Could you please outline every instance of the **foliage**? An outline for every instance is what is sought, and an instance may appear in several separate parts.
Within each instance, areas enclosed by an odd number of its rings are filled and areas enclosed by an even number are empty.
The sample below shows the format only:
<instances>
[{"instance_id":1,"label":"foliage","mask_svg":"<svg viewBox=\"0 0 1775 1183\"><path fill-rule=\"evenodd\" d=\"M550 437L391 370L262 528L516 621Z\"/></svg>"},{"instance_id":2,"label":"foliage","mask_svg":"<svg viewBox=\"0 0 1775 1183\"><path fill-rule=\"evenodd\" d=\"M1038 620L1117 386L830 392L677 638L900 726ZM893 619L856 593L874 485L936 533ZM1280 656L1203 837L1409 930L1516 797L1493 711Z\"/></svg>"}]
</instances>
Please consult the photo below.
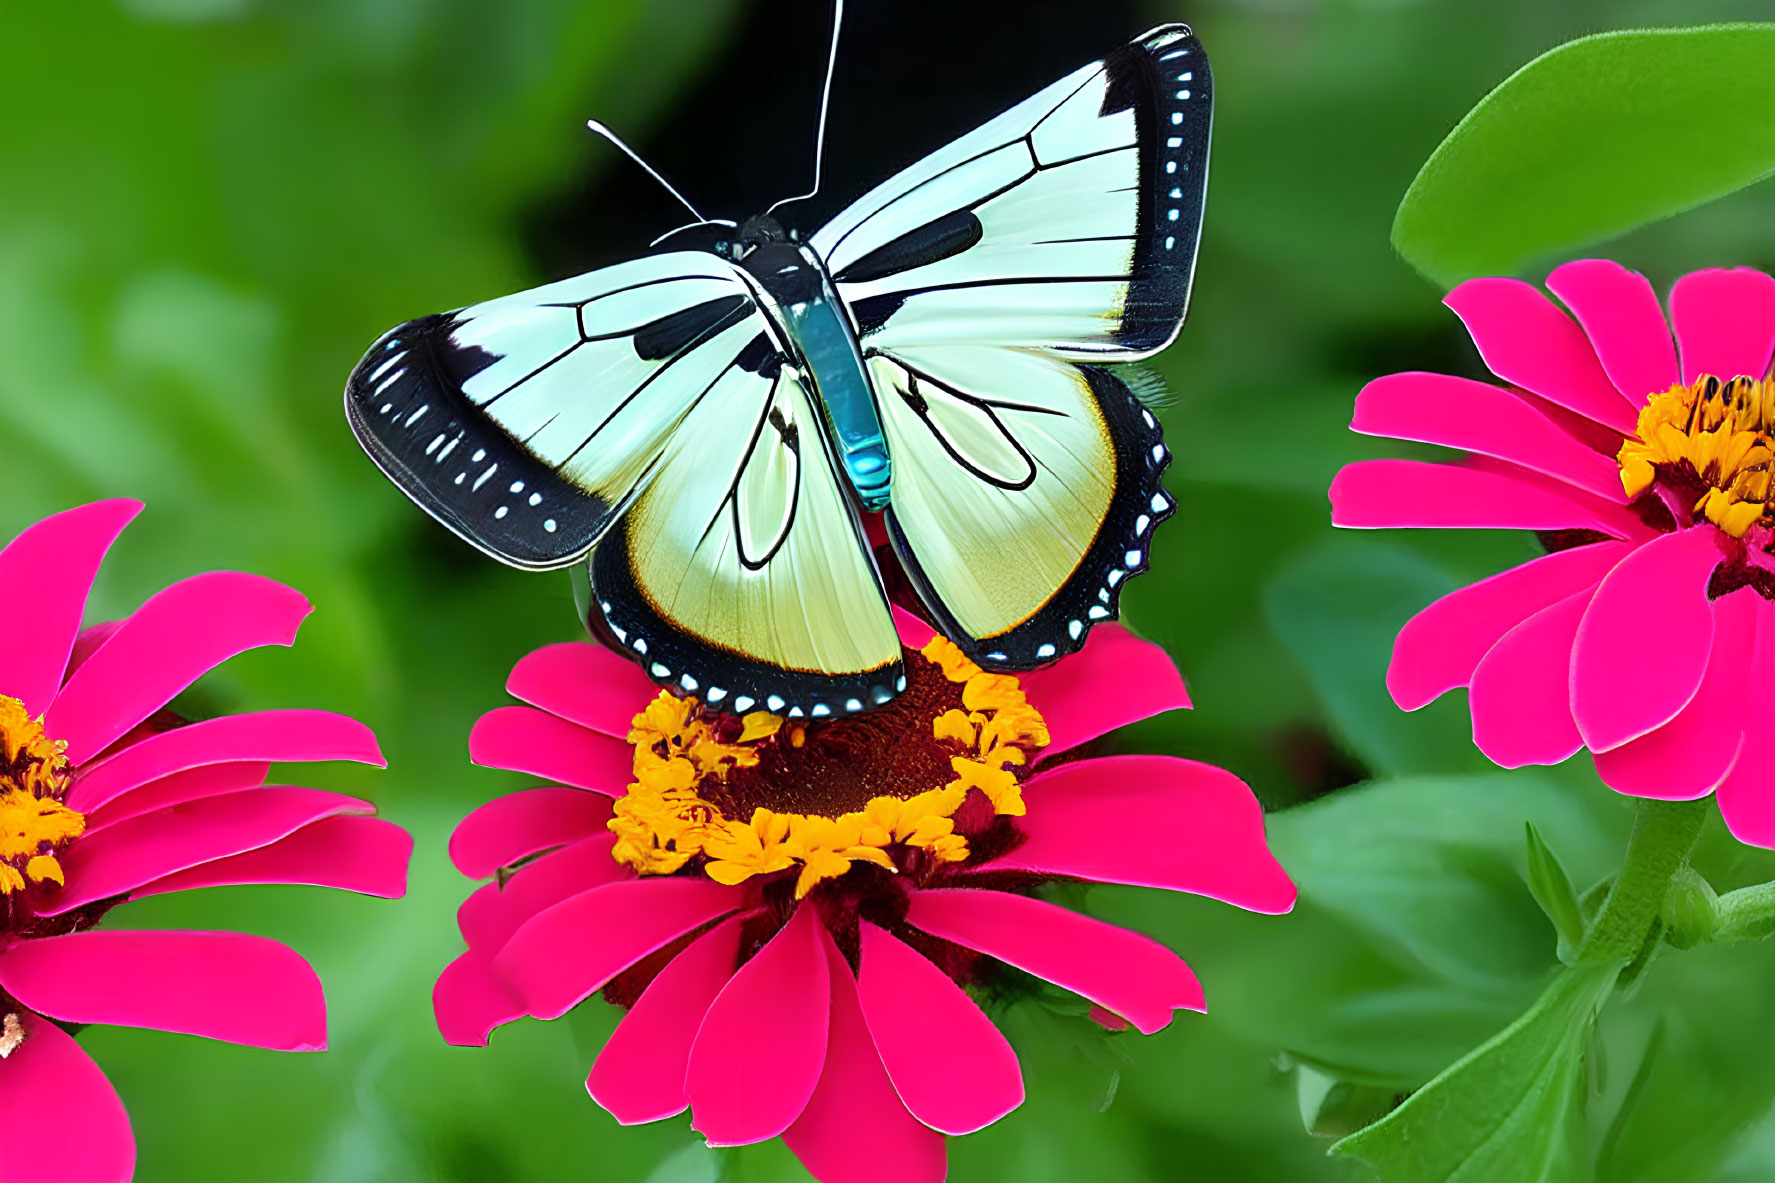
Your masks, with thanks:
<instances>
[{"instance_id":1,"label":"foliage","mask_svg":"<svg viewBox=\"0 0 1775 1183\"><path fill-rule=\"evenodd\" d=\"M1401 204L1393 226L1393 245L1420 271L1447 286L1472 275L1513 273L1535 256L1592 243L1723 195L1775 171L1775 24L1609 32L1563 44L1526 65L1492 92L1461 121L1423 167Z\"/></svg>"},{"instance_id":2,"label":"foliage","mask_svg":"<svg viewBox=\"0 0 1775 1183\"><path fill-rule=\"evenodd\" d=\"M132 494L150 503L107 567L93 610L115 617L175 577L216 566L254 570L299 585L318 606L294 649L237 658L186 703L193 711L322 705L356 712L379 730L391 771L336 770L326 784L369 794L420 840L411 896L397 906L304 889L220 889L137 904L134 923L262 931L310 954L331 989L333 1052L298 1058L116 1028L83 1035L132 1107L146 1179L765 1181L806 1178L782 1147L703 1151L682 1119L625 1131L589 1102L579 1085L616 1012L596 1001L556 1024L518 1023L482 1051L444 1048L429 1020L430 980L458 949L451 913L468 889L442 856L449 825L515 779L467 765L464 738L521 652L574 630L568 581L499 570L448 539L375 474L344 431L337 392L361 349L391 323L549 278L565 263L535 232L544 213L618 163L579 129L588 113L636 130L673 117L709 136L747 133L744 96L686 114L684 93L779 2L359 0L143 0L75 5L15 2L1 8L0 65L0 536L81 499ZM1498 198L1521 149L1548 155L1555 129L1512 130L1513 99L1461 114L1523 62L1593 29L1746 18L1748 0L1265 5L1205 0L1180 12L1043 4L1040 19L1074 21L1080 61L1162 18L1190 18L1214 56L1220 106L1210 210L1190 324L1159 365L1179 398L1165 413L1181 510L1126 600L1132 622L1179 657L1198 709L1142 725L1122 743L1224 763L1254 783L1303 900L1286 919L1135 889L1094 889L1088 907L1172 943L1203 977L1211 1009L1151 1038L1101 1035L1082 1019L1012 1016L1031 1100L1003 1123L952 1145L956 1179L1363 1179L1369 1168L1326 1147L1422 1088L1386 1122L1344 1144L1373 1162L1398 1161L1382 1139L1476 1078L1423 1087L1469 1053L1490 1065L1492 1128L1581 1131L1603 1183L1751 1182L1775 1175L1774 952L1765 935L1775 860L1707 829L1691 862L1717 897L1713 942L1666 953L1604 1007L1592 1039L1543 1035L1590 1008L1590 974L1560 969L1572 894L1593 912L1627 837L1630 811L1581 764L1515 773L1481 771L1457 697L1407 716L1378 684L1392 630L1433 596L1533 553L1520 535L1332 537L1323 492L1337 468L1384 445L1346 432L1353 393L1373 375L1412 367L1480 375L1456 322L1387 244L1386 224L1420 164L1458 123L1401 212L1401 249L1436 277L1521 266L1685 207L1756 175L1755 144L1706 123L1708 159L1664 157L1650 189L1581 205L1595 216L1539 213ZM1765 183L1613 241L1607 252L1666 286L1681 272L1717 262L1775 267L1775 192ZM1540 80L1550 54L1513 80L1570 114L1595 74ZM1658 75L1659 95L1727 85L1696 66ZM1560 1109L1581 1053L1584 1114ZM720 191L722 176L675 176L696 194ZM1479 234L1472 219L1489 211L1515 228ZM800 85L788 64L756 84ZM1034 19L1007 3L1007 27Z\"/></svg>"}]
</instances>

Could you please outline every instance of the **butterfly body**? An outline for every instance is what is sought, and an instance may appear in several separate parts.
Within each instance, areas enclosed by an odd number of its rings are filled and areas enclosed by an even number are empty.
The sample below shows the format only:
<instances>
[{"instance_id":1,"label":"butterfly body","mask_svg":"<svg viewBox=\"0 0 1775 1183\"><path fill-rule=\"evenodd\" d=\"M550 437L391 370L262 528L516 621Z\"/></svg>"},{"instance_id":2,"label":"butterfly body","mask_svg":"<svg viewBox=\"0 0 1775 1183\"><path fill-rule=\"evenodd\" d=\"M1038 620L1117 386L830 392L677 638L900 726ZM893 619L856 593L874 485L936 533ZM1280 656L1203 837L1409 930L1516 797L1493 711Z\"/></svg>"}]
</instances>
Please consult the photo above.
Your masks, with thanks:
<instances>
[{"instance_id":1,"label":"butterfly body","mask_svg":"<svg viewBox=\"0 0 1775 1183\"><path fill-rule=\"evenodd\" d=\"M899 643L863 519L873 513L932 622L986 668L1029 669L1077 650L1094 624L1117 616L1121 587L1148 565L1152 532L1174 507L1160 480L1169 458L1157 420L1113 370L1164 348L1177 334L1187 302L1206 182L1211 86L1206 57L1186 26L1165 26L1063 79L877 186L809 236L768 217L684 227L632 261L398 327L373 346L347 383L347 417L367 451L407 495L475 546L514 566L542 570L589 558L592 629L658 680L724 710L818 717L870 709L904 688Z\"/></svg>"},{"instance_id":2,"label":"butterfly body","mask_svg":"<svg viewBox=\"0 0 1775 1183\"><path fill-rule=\"evenodd\" d=\"M761 308L771 322L778 345L798 363L819 397L846 475L865 512L881 511L890 500L891 464L874 393L865 368L857 332L822 260L809 246L791 240L772 219L758 218L747 221L738 237L727 245L726 257L736 259Z\"/></svg>"}]
</instances>

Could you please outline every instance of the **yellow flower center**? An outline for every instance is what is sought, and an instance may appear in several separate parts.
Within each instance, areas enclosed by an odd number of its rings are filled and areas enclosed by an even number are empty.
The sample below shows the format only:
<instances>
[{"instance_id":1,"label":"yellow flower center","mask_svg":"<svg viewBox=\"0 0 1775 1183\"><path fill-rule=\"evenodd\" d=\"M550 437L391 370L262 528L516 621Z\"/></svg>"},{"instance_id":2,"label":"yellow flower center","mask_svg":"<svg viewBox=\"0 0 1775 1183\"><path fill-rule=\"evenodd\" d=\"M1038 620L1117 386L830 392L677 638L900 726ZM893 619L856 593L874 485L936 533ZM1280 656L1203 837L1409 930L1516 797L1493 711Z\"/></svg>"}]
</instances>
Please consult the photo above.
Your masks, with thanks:
<instances>
[{"instance_id":1,"label":"yellow flower center","mask_svg":"<svg viewBox=\"0 0 1775 1183\"><path fill-rule=\"evenodd\" d=\"M1657 484L1688 504L1690 511L1740 539L1756 525L1775 526L1772 483L1775 479L1775 380L1740 377L1725 381L1705 375L1688 385L1678 385L1652 397L1640 414L1636 438L1627 439L1618 454L1624 489L1631 499Z\"/></svg>"},{"instance_id":2,"label":"yellow flower center","mask_svg":"<svg viewBox=\"0 0 1775 1183\"><path fill-rule=\"evenodd\" d=\"M740 719L704 712L695 701L662 692L632 723L635 781L615 807L613 857L641 874L669 874L690 868L730 885L800 867L794 888L797 899L861 861L894 872L968 860L970 821L962 813L971 799L981 820L1024 814L1018 770L1048 741L1047 725L1026 699L1015 676L986 673L940 636L907 658L908 689L894 701L865 715L805 724L757 711Z\"/></svg>"},{"instance_id":3,"label":"yellow flower center","mask_svg":"<svg viewBox=\"0 0 1775 1183\"><path fill-rule=\"evenodd\" d=\"M61 803L72 778L62 744L45 736L41 717L30 719L20 701L0 694L0 898L24 891L29 883L64 883L64 877L57 855L86 829L84 816Z\"/></svg>"}]
</instances>

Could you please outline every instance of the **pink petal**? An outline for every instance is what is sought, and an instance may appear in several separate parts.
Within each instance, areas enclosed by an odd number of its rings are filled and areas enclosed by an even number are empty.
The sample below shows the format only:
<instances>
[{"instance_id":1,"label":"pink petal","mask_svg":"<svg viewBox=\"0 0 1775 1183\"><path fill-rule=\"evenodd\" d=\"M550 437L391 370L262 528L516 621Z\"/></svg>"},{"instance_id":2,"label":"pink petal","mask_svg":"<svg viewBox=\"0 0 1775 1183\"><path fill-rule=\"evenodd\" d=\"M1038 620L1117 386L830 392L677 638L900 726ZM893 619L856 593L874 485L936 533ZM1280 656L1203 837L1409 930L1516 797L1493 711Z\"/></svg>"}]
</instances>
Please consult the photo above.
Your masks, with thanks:
<instances>
[{"instance_id":1,"label":"pink petal","mask_svg":"<svg viewBox=\"0 0 1775 1183\"><path fill-rule=\"evenodd\" d=\"M472 728L469 743L471 760L477 764L533 774L556 782L617 797L633 779L633 757L629 744L531 707L514 706L494 709L481 717Z\"/></svg>"},{"instance_id":2,"label":"pink petal","mask_svg":"<svg viewBox=\"0 0 1775 1183\"><path fill-rule=\"evenodd\" d=\"M259 787L264 784L271 766L268 762L233 762L205 765L174 773L136 788L102 808L86 815L86 833L90 835L118 822L198 799Z\"/></svg>"},{"instance_id":3,"label":"pink petal","mask_svg":"<svg viewBox=\"0 0 1775 1183\"><path fill-rule=\"evenodd\" d=\"M528 919L557 903L607 883L633 880L634 874L611 857L615 836L607 833L585 839L526 863L503 883L487 883L472 893L457 912L458 925L467 944L490 960Z\"/></svg>"},{"instance_id":4,"label":"pink petal","mask_svg":"<svg viewBox=\"0 0 1775 1183\"><path fill-rule=\"evenodd\" d=\"M70 807L88 814L137 787L187 769L228 762L345 760L386 767L385 761L369 728L352 718L329 711L297 709L229 715L190 724L150 736L80 770L67 801Z\"/></svg>"},{"instance_id":5,"label":"pink petal","mask_svg":"<svg viewBox=\"0 0 1775 1183\"><path fill-rule=\"evenodd\" d=\"M503 895L500 884L493 881L476 888L459 907L456 915L459 931L470 949L481 953L486 961L504 944L516 926L507 924L504 914Z\"/></svg>"},{"instance_id":6,"label":"pink petal","mask_svg":"<svg viewBox=\"0 0 1775 1183\"><path fill-rule=\"evenodd\" d=\"M589 837L529 862L507 881L500 893L505 929L485 946L490 957L497 952L517 929L540 912L571 897L609 883L634 881L634 873L611 856L616 836L607 832Z\"/></svg>"},{"instance_id":7,"label":"pink petal","mask_svg":"<svg viewBox=\"0 0 1775 1183\"><path fill-rule=\"evenodd\" d=\"M30 717L46 712L61 685L94 577L111 544L144 506L130 499L91 503L53 515L31 525L0 551L0 692L20 700Z\"/></svg>"},{"instance_id":8,"label":"pink petal","mask_svg":"<svg viewBox=\"0 0 1775 1183\"><path fill-rule=\"evenodd\" d=\"M311 607L295 590L262 577L230 572L210 572L181 581L149 598L69 679L46 714L46 731L67 743L67 756L74 765L83 764L222 661L248 649L271 644L288 645Z\"/></svg>"},{"instance_id":9,"label":"pink petal","mask_svg":"<svg viewBox=\"0 0 1775 1183\"><path fill-rule=\"evenodd\" d=\"M1730 832L1742 842L1775 849L1775 783L1771 779L1770 769L1775 767L1775 714L1765 706L1763 710L1747 712L1747 727L1739 757L1733 769L1716 790L1719 808ZM1759 605L1757 635L1749 671L1752 700L1766 704L1775 696L1775 607L1766 602Z\"/></svg>"},{"instance_id":10,"label":"pink petal","mask_svg":"<svg viewBox=\"0 0 1775 1183\"><path fill-rule=\"evenodd\" d=\"M850 968L827 934L823 941L830 981L831 1019L825 1063L818 1084L803 1112L783 1135L785 1144L821 1183L941 1183L946 1173L945 1139L910 1116L891 1084L865 1022Z\"/></svg>"},{"instance_id":11,"label":"pink petal","mask_svg":"<svg viewBox=\"0 0 1775 1183\"><path fill-rule=\"evenodd\" d=\"M536 1018L558 1018L639 960L681 936L736 909L743 898L739 891L700 878L658 878L608 883L550 906L522 924L493 959L494 971L509 984Z\"/></svg>"},{"instance_id":12,"label":"pink petal","mask_svg":"<svg viewBox=\"0 0 1775 1183\"><path fill-rule=\"evenodd\" d=\"M91 902L123 894L175 872L268 845L320 819L344 813L372 813L371 804L343 795L313 789L281 786L254 789L201 799L116 824L73 843L62 861L67 883L43 914L58 915Z\"/></svg>"},{"instance_id":13,"label":"pink petal","mask_svg":"<svg viewBox=\"0 0 1775 1183\"><path fill-rule=\"evenodd\" d=\"M817 906L804 902L782 929L731 977L707 1011L690 1052L686 1080L694 1126L711 1145L741 1145L780 1135L803 1112L819 1079L826 1055L830 1014L830 978Z\"/></svg>"},{"instance_id":14,"label":"pink petal","mask_svg":"<svg viewBox=\"0 0 1775 1183\"><path fill-rule=\"evenodd\" d=\"M916 652L920 650L938 635L935 629L918 616L896 605L891 610L901 646Z\"/></svg>"},{"instance_id":15,"label":"pink petal","mask_svg":"<svg viewBox=\"0 0 1775 1183\"><path fill-rule=\"evenodd\" d=\"M493 1029L525 1016L523 1004L497 976L483 957L472 951L463 954L449 964L435 983L432 995L435 1019L441 1035L447 1043L457 1046L485 1046Z\"/></svg>"},{"instance_id":16,"label":"pink petal","mask_svg":"<svg viewBox=\"0 0 1775 1183\"><path fill-rule=\"evenodd\" d=\"M1671 315L1681 353L1684 382L1692 382L1705 373L1724 379L1740 376L1762 378L1767 374L1775 344L1775 278L1750 268L1704 270L1686 275L1676 282L1670 297Z\"/></svg>"},{"instance_id":17,"label":"pink petal","mask_svg":"<svg viewBox=\"0 0 1775 1183\"><path fill-rule=\"evenodd\" d=\"M265 938L241 933L101 929L23 942L0 954L0 987L34 1010L68 1023L97 1023L148 1028L285 1051L321 1050L326 1046L326 1016L321 984L311 967L290 948Z\"/></svg>"},{"instance_id":18,"label":"pink petal","mask_svg":"<svg viewBox=\"0 0 1775 1183\"><path fill-rule=\"evenodd\" d=\"M1692 800L1713 791L1732 768L1739 755L1744 724L1749 717L1742 704L1754 700L1749 681L1758 614L1763 602L1753 589L1744 589L1712 603L1715 625L1705 675L1694 697L1670 722L1641 737L1595 756L1599 776L1614 789L1635 796L1670 800Z\"/></svg>"},{"instance_id":19,"label":"pink petal","mask_svg":"<svg viewBox=\"0 0 1775 1183\"><path fill-rule=\"evenodd\" d=\"M1644 407L1650 395L1667 390L1679 381L1676 354L1657 294L1644 276L1604 259L1570 261L1552 271L1546 285L1573 311L1612 382L1633 407Z\"/></svg>"},{"instance_id":20,"label":"pink petal","mask_svg":"<svg viewBox=\"0 0 1775 1183\"><path fill-rule=\"evenodd\" d=\"M1614 502L1626 501L1617 461L1581 443L1517 395L1496 386L1441 374L1409 372L1384 376L1369 383L1358 396L1351 428L1360 433L1430 443L1487 455L1540 472Z\"/></svg>"},{"instance_id":21,"label":"pink petal","mask_svg":"<svg viewBox=\"0 0 1775 1183\"><path fill-rule=\"evenodd\" d=\"M414 845L413 837L399 825L377 818L342 816L322 819L266 846L240 854L204 863L150 882L130 893L132 899L208 887L254 884L286 884L325 887L389 899L400 898L407 890L407 872Z\"/></svg>"},{"instance_id":22,"label":"pink petal","mask_svg":"<svg viewBox=\"0 0 1775 1183\"><path fill-rule=\"evenodd\" d=\"M1595 584L1634 548L1628 543L1602 542L1552 553L1461 589L1439 599L1409 620L1398 635L1387 677L1388 688L1401 709L1415 711L1454 687L1469 685L1480 659L1511 629L1536 612Z\"/></svg>"},{"instance_id":23,"label":"pink petal","mask_svg":"<svg viewBox=\"0 0 1775 1183\"><path fill-rule=\"evenodd\" d=\"M449 845L450 858L460 872L471 878L485 878L529 855L560 846L603 831L612 814L611 799L582 789L549 787L511 793L489 802L469 814L453 833Z\"/></svg>"},{"instance_id":24,"label":"pink petal","mask_svg":"<svg viewBox=\"0 0 1775 1183\"><path fill-rule=\"evenodd\" d=\"M514 696L559 717L625 741L635 718L660 692L640 666L597 644L581 641L549 645L525 655L513 669L505 687Z\"/></svg>"},{"instance_id":25,"label":"pink petal","mask_svg":"<svg viewBox=\"0 0 1775 1183\"><path fill-rule=\"evenodd\" d=\"M687 1066L697 1031L714 1000L735 972L742 919L733 916L703 935L664 966L619 1024L595 1062L585 1084L591 1097L625 1126L659 1120L682 1112L689 1104L686 1082Z\"/></svg>"},{"instance_id":26,"label":"pink petal","mask_svg":"<svg viewBox=\"0 0 1775 1183\"><path fill-rule=\"evenodd\" d=\"M1291 910L1296 889L1267 847L1262 809L1252 791L1232 773L1205 763L1157 755L1122 755L1071 762L1038 774L1023 786L1029 813L1016 821L1025 841L988 865L993 868L1198 893L1253 911L1275 914ZM1144 840L1130 841L1126 824L1137 817Z\"/></svg>"},{"instance_id":27,"label":"pink petal","mask_svg":"<svg viewBox=\"0 0 1775 1183\"><path fill-rule=\"evenodd\" d=\"M1573 640L1594 592L1588 587L1535 613L1504 635L1487 653L1473 672L1469 694L1475 744L1490 760L1507 769L1531 764L1552 765L1569 757L1583 745L1570 706L1569 678Z\"/></svg>"},{"instance_id":28,"label":"pink petal","mask_svg":"<svg viewBox=\"0 0 1775 1183\"><path fill-rule=\"evenodd\" d=\"M1458 466L1469 470L1501 476L1555 495L1571 499L1602 520L1612 523L1614 534L1619 537L1644 540L1656 535L1659 531L1647 525L1637 512L1623 505L1620 498L1609 501L1546 474L1478 453L1470 453L1458 462ZM1618 451L1617 437L1611 435L1606 442L1599 445L1604 451ZM1601 431L1593 425L1572 415L1573 422ZM1548 407L1550 411L1567 414L1558 408Z\"/></svg>"},{"instance_id":29,"label":"pink petal","mask_svg":"<svg viewBox=\"0 0 1775 1183\"><path fill-rule=\"evenodd\" d=\"M116 620L96 623L83 628L76 637L63 680L69 678L107 641L122 627L124 620Z\"/></svg>"},{"instance_id":30,"label":"pink petal","mask_svg":"<svg viewBox=\"0 0 1775 1183\"><path fill-rule=\"evenodd\" d=\"M1130 1024L1119 1016L1093 1003L1088 1013L1088 1018L1111 1033L1129 1030Z\"/></svg>"},{"instance_id":31,"label":"pink petal","mask_svg":"<svg viewBox=\"0 0 1775 1183\"><path fill-rule=\"evenodd\" d=\"M1594 752L1606 751L1667 723L1694 697L1706 669L1715 619L1705 591L1721 557L1716 529L1705 526L1658 537L1623 560L1600 584L1577 634L1571 670L1571 708L1586 745Z\"/></svg>"},{"instance_id":32,"label":"pink petal","mask_svg":"<svg viewBox=\"0 0 1775 1183\"><path fill-rule=\"evenodd\" d=\"M1630 403L1609 380L1583 331L1531 285L1510 278L1480 278L1467 281L1450 292L1444 301L1465 323L1486 364L1494 374L1566 408L1627 434L1637 425L1637 404Z\"/></svg>"},{"instance_id":33,"label":"pink petal","mask_svg":"<svg viewBox=\"0 0 1775 1183\"><path fill-rule=\"evenodd\" d=\"M860 921L861 958L856 990L871 1037L904 1107L923 1123L943 1133L961 1135L984 1128L1019 1106L1025 1095L1018 1059L1005 1038L955 982L932 962L873 923Z\"/></svg>"},{"instance_id":34,"label":"pink petal","mask_svg":"<svg viewBox=\"0 0 1775 1183\"><path fill-rule=\"evenodd\" d=\"M1169 655L1159 645L1140 639L1122 625L1107 622L1094 627L1080 652L1052 665L1019 676L1026 696L1047 722L1051 740L1043 756L1056 755L1129 724L1175 709L1187 709L1191 705L1181 674Z\"/></svg>"},{"instance_id":35,"label":"pink petal","mask_svg":"<svg viewBox=\"0 0 1775 1183\"><path fill-rule=\"evenodd\" d=\"M1543 530L1588 529L1617 537L1629 537L1639 522L1623 509L1618 513L1601 512L1605 507L1575 489L1568 495L1511 476L1461 465L1392 459L1359 461L1341 469L1330 489L1334 525L1357 528L1445 527Z\"/></svg>"},{"instance_id":36,"label":"pink petal","mask_svg":"<svg viewBox=\"0 0 1775 1183\"><path fill-rule=\"evenodd\" d=\"M25 1040L0 1066L0 1130L8 1131L0 1140L0 1179L8 1183L120 1183L133 1177L137 1153L128 1115L109 1080L72 1038L51 1022L27 1010L18 1013Z\"/></svg>"},{"instance_id":37,"label":"pink petal","mask_svg":"<svg viewBox=\"0 0 1775 1183\"><path fill-rule=\"evenodd\" d=\"M1201 986L1186 964L1165 946L1143 935L1098 921L1037 899L992 890L944 889L912 892L906 919L910 924L930 934L987 954L1076 993L1129 1021L1146 1035L1168 1026L1175 1009L1205 1010Z\"/></svg>"}]
</instances>

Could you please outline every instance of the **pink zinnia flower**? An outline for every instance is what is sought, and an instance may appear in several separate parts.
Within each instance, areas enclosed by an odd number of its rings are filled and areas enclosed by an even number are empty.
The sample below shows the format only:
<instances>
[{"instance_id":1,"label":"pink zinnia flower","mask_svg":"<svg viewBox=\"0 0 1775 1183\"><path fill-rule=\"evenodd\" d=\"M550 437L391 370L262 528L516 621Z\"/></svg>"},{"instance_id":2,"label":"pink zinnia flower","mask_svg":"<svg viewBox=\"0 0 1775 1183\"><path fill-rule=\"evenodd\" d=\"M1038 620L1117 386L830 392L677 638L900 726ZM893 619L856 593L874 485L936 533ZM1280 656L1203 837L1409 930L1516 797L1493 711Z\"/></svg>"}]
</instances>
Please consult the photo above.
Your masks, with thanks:
<instances>
[{"instance_id":1,"label":"pink zinnia flower","mask_svg":"<svg viewBox=\"0 0 1775 1183\"><path fill-rule=\"evenodd\" d=\"M442 974L434 995L440 1028L451 1043L484 1044L493 1027L525 1015L555 1019L598 991L628 1011L588 1076L590 1095L625 1124L657 1120L685 1110L712 1145L747 1144L779 1135L821 1180L939 1180L946 1172L944 1136L982 1129L1022 1103L1024 1086L1014 1051L965 991L1009 964L1083 997L1100 1024L1157 1032L1177 1009L1203 1009L1202 989L1188 967L1162 944L1038 899L1032 889L1053 878L1132 884L1205 894L1261 913L1288 911L1296 892L1266 847L1260 806L1244 783L1217 767L1159 755L1076 758L1078 748L1128 722L1189 704L1178 672L1163 651L1114 625L1099 626L1081 653L1023 678L985 673L927 627L900 614L909 686L893 703L856 718L808 723L757 713L734 720L657 690L637 667L589 642L547 646L517 664L507 688L526 703L483 716L470 739L473 759L558 782L499 798L468 816L453 836L451 856L465 875L487 879L458 913L468 950Z\"/></svg>"},{"instance_id":2,"label":"pink zinnia flower","mask_svg":"<svg viewBox=\"0 0 1775 1183\"><path fill-rule=\"evenodd\" d=\"M1714 791L1728 827L1743 841L1775 847L1775 528L1770 472L1775 465L1775 279L1751 269L1700 271L1681 278L1669 297L1675 344L1648 280L1611 262L1587 259L1555 269L1547 285L1577 317L1576 325L1528 283L1496 278L1469 280L1446 297L1504 387L1430 373L1390 374L1360 392L1354 430L1463 449L1469 456L1453 464L1381 459L1347 466L1332 485L1333 521L1342 526L1506 528L1537 531L1549 554L1442 598L1409 622L1398 637L1388 681L1398 705L1414 710L1454 687L1468 686L1475 743L1502 767L1556 763L1587 747L1604 782L1623 793L1659 799L1695 799Z\"/></svg>"},{"instance_id":3,"label":"pink zinnia flower","mask_svg":"<svg viewBox=\"0 0 1775 1183\"><path fill-rule=\"evenodd\" d=\"M126 620L80 629L89 589L106 550L142 507L134 501L107 501L70 510L36 523L0 551L0 1183L110 1183L133 1174L135 1145L127 1115L113 1087L62 1026L102 1023L154 1028L281 1050L316 1050L326 1045L325 1009L320 983L304 959L278 942L241 933L95 929L108 910L129 900L199 887L253 883L311 883L393 898L403 893L412 839L361 800L308 788L262 786L271 762L338 759L382 764L373 735L351 718L315 710L269 711L184 724L161 709L203 673L239 651L270 644L289 645L309 606L296 591L257 576L220 572L194 576L158 593Z\"/></svg>"}]
</instances>

